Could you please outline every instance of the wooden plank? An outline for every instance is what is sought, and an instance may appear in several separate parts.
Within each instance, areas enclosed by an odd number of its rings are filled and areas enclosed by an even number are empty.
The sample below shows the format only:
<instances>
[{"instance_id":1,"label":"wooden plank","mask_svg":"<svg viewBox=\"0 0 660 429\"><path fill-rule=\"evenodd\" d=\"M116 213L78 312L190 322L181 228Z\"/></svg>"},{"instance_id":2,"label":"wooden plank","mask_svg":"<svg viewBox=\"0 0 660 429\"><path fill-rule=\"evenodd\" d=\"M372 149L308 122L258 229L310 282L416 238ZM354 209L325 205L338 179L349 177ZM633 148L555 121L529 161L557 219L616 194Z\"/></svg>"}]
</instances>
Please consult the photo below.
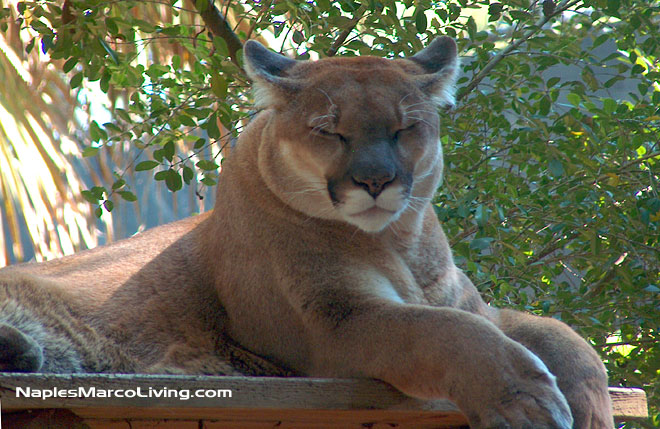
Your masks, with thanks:
<instances>
[{"instance_id":1,"label":"wooden plank","mask_svg":"<svg viewBox=\"0 0 660 429\"><path fill-rule=\"evenodd\" d=\"M198 419L209 423L216 422L223 422L226 426L230 421L235 425L239 423L257 427L263 426L270 427L279 427L283 425L317 427L327 426L330 421L336 426L359 429L373 425L388 425L402 428L406 427L422 429L429 428L454 428L468 425L464 415L457 412L452 412L397 410L320 410L290 409L234 409L180 408L168 410L149 408L122 408L111 410L100 408L90 408L72 409L73 413L85 420L106 419L119 415L131 421L143 420L174 419L187 420Z\"/></svg>"},{"instance_id":2,"label":"wooden plank","mask_svg":"<svg viewBox=\"0 0 660 429\"><path fill-rule=\"evenodd\" d=\"M194 429L274 429L338 429L390 429L394 428L401 429L467 429L466 426L445 425L432 422L417 422L412 424L395 422L380 422L376 421L364 422L339 423L331 419L321 422L261 421L248 420L242 421L214 420L187 421L175 420L132 420L128 421L110 420L102 420L86 420L87 429L184 429L194 425Z\"/></svg>"},{"instance_id":3,"label":"wooden plank","mask_svg":"<svg viewBox=\"0 0 660 429\"><path fill-rule=\"evenodd\" d=\"M200 429L200 421L161 420L133 420L129 421L96 420L94 421L85 421L85 423L89 429Z\"/></svg>"},{"instance_id":4,"label":"wooden plank","mask_svg":"<svg viewBox=\"0 0 660 429\"><path fill-rule=\"evenodd\" d=\"M624 421L631 418L647 418L648 416L647 398L646 393L642 389L630 388L624 388L610 387L609 391L613 406L615 418L618 421Z\"/></svg>"},{"instance_id":5,"label":"wooden plank","mask_svg":"<svg viewBox=\"0 0 660 429\"><path fill-rule=\"evenodd\" d=\"M451 402L446 400L425 401L407 397L389 385L377 380L294 378L227 377L100 374L39 374L7 373L0 375L0 396L3 412L26 410L50 412L54 410L67 410L93 428L123 428L129 420L132 427L151 427L155 428L186 427L190 424L211 429L222 428L255 428L270 427L323 429L335 425L347 428L379 427L424 428L460 427L467 424L465 418ZM609 388L617 421L647 417L646 396L641 389ZM213 392L214 397L200 397L195 394L201 389L204 393ZM25 413L12 414L16 419ZM93 391L98 397L88 397ZM6 413L3 418L13 416Z\"/></svg>"},{"instance_id":6,"label":"wooden plank","mask_svg":"<svg viewBox=\"0 0 660 429\"><path fill-rule=\"evenodd\" d=\"M18 413L5 413L3 409L2 420L2 428L11 429L15 428L19 429L88 429L88 427L81 418L69 410L61 409L41 409L39 410L30 410Z\"/></svg>"},{"instance_id":7,"label":"wooden plank","mask_svg":"<svg viewBox=\"0 0 660 429\"><path fill-rule=\"evenodd\" d=\"M449 400L437 400L425 401L408 397L386 383L377 380L343 379L194 376L175 376L120 374L46 374L6 373L0 376L0 397L4 409L110 407L121 407L158 408L234 408L357 410L389 409L396 410L435 411L457 413L457 408ZM231 391L231 397L222 397L225 391ZM195 396L197 392L204 393L208 397ZM97 397L87 397L94 392Z\"/></svg>"}]
</instances>

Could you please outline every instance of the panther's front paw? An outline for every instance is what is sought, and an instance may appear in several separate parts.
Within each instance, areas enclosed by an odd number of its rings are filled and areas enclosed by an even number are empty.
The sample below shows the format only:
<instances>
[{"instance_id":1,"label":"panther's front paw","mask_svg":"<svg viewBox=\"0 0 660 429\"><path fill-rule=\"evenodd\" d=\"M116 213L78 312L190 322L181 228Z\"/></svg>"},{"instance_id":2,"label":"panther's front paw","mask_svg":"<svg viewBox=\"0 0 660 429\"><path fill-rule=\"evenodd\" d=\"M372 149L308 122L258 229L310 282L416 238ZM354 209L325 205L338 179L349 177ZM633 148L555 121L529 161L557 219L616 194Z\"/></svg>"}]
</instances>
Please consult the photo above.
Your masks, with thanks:
<instances>
[{"instance_id":1,"label":"panther's front paw","mask_svg":"<svg viewBox=\"0 0 660 429\"><path fill-rule=\"evenodd\" d=\"M571 429L573 425L573 418L567 400L557 386L556 379L549 371L540 359L526 349L520 346L515 354L510 355L507 362L500 361L501 365L498 370L494 385L489 389L482 385L482 390L489 390L486 394L476 395L481 396L468 404L468 408L474 407L474 410L464 410L470 422L470 427L486 429L494 428L523 429Z\"/></svg>"},{"instance_id":2,"label":"panther's front paw","mask_svg":"<svg viewBox=\"0 0 660 429\"><path fill-rule=\"evenodd\" d=\"M508 397L495 404L491 404L487 410L482 411L481 415L470 421L470 427L488 429L500 428L515 429L571 429L573 425L573 418L565 400L559 391L549 388L536 388L535 392L521 391L511 393Z\"/></svg>"}]
</instances>

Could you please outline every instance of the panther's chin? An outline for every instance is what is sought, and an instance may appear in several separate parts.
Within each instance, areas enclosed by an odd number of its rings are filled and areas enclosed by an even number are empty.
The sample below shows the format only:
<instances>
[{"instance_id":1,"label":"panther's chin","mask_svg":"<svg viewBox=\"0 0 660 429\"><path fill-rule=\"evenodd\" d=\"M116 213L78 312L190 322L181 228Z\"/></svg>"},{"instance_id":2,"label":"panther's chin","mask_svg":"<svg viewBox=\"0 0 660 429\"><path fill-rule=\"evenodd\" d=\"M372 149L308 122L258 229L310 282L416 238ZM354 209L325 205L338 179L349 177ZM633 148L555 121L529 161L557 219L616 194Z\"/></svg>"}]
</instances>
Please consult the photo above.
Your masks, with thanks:
<instances>
[{"instance_id":1,"label":"panther's chin","mask_svg":"<svg viewBox=\"0 0 660 429\"><path fill-rule=\"evenodd\" d=\"M377 233L381 231L398 218L403 210L397 210L395 211L382 208L375 205L374 206L356 213L344 215L344 219L349 223L356 226L362 230L369 233Z\"/></svg>"}]
</instances>

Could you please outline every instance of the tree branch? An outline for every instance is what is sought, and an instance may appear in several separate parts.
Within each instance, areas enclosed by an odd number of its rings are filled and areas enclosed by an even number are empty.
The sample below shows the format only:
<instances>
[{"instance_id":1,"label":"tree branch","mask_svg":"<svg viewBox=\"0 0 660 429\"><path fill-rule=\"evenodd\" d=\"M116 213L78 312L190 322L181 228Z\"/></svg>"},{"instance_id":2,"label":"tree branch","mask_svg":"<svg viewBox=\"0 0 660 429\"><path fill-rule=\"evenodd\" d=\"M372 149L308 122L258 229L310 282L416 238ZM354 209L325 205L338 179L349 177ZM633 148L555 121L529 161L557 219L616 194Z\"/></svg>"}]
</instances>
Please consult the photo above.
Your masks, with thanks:
<instances>
[{"instance_id":1,"label":"tree branch","mask_svg":"<svg viewBox=\"0 0 660 429\"><path fill-rule=\"evenodd\" d=\"M208 0L208 3L201 7L199 2L194 2L206 26L214 36L222 38L226 42L231 60L240 67L237 54L243 47L243 45L241 41L231 28L225 17L216 7L213 0Z\"/></svg>"},{"instance_id":2,"label":"tree branch","mask_svg":"<svg viewBox=\"0 0 660 429\"><path fill-rule=\"evenodd\" d=\"M334 56L361 19L364 15L367 10L366 2L357 10L353 18L350 22L348 26L343 30L325 54L329 57Z\"/></svg>"},{"instance_id":3,"label":"tree branch","mask_svg":"<svg viewBox=\"0 0 660 429\"><path fill-rule=\"evenodd\" d=\"M539 19L535 26L536 28L528 31L519 39L505 48L488 62L484 68L480 71L456 98L459 101L476 88L479 84L490 72L498 64L508 55L534 35L537 34L542 27L553 18L580 2L582 0L575 0L573 1L565 0L557 6L553 13Z\"/></svg>"},{"instance_id":4,"label":"tree branch","mask_svg":"<svg viewBox=\"0 0 660 429\"><path fill-rule=\"evenodd\" d=\"M616 342L606 343L602 343L593 345L593 347L598 348L610 347L625 346L637 346L645 344L653 344L657 343L657 339L653 338L642 338L644 339L639 339L627 341Z\"/></svg>"},{"instance_id":5,"label":"tree branch","mask_svg":"<svg viewBox=\"0 0 660 429\"><path fill-rule=\"evenodd\" d=\"M528 266L540 261L557 250L566 245L567 242L574 239L579 236L579 231L573 231L564 237L557 240L558 241L553 242L548 245L543 249L537 253L534 257L527 260L526 265Z\"/></svg>"}]
</instances>

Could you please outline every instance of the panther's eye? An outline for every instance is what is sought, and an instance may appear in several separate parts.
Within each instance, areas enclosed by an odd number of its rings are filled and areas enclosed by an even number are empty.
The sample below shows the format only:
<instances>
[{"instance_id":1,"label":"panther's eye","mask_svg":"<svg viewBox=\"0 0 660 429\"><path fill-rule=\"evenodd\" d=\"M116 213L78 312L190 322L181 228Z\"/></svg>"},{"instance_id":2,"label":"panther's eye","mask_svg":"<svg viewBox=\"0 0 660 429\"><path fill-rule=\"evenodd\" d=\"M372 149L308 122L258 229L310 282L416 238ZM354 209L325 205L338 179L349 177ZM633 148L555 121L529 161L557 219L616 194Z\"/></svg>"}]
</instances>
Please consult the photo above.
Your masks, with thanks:
<instances>
[{"instance_id":1,"label":"panther's eye","mask_svg":"<svg viewBox=\"0 0 660 429\"><path fill-rule=\"evenodd\" d=\"M408 131L412 131L418 124L418 122L415 122L410 125L404 128L397 130L394 135L394 139L397 140L400 138L401 134L406 132Z\"/></svg>"},{"instance_id":2,"label":"panther's eye","mask_svg":"<svg viewBox=\"0 0 660 429\"><path fill-rule=\"evenodd\" d=\"M314 127L316 128L312 128L311 132L314 134L327 138L332 139L337 139L344 143L347 141L345 137L341 134L328 131L322 128Z\"/></svg>"}]
</instances>

